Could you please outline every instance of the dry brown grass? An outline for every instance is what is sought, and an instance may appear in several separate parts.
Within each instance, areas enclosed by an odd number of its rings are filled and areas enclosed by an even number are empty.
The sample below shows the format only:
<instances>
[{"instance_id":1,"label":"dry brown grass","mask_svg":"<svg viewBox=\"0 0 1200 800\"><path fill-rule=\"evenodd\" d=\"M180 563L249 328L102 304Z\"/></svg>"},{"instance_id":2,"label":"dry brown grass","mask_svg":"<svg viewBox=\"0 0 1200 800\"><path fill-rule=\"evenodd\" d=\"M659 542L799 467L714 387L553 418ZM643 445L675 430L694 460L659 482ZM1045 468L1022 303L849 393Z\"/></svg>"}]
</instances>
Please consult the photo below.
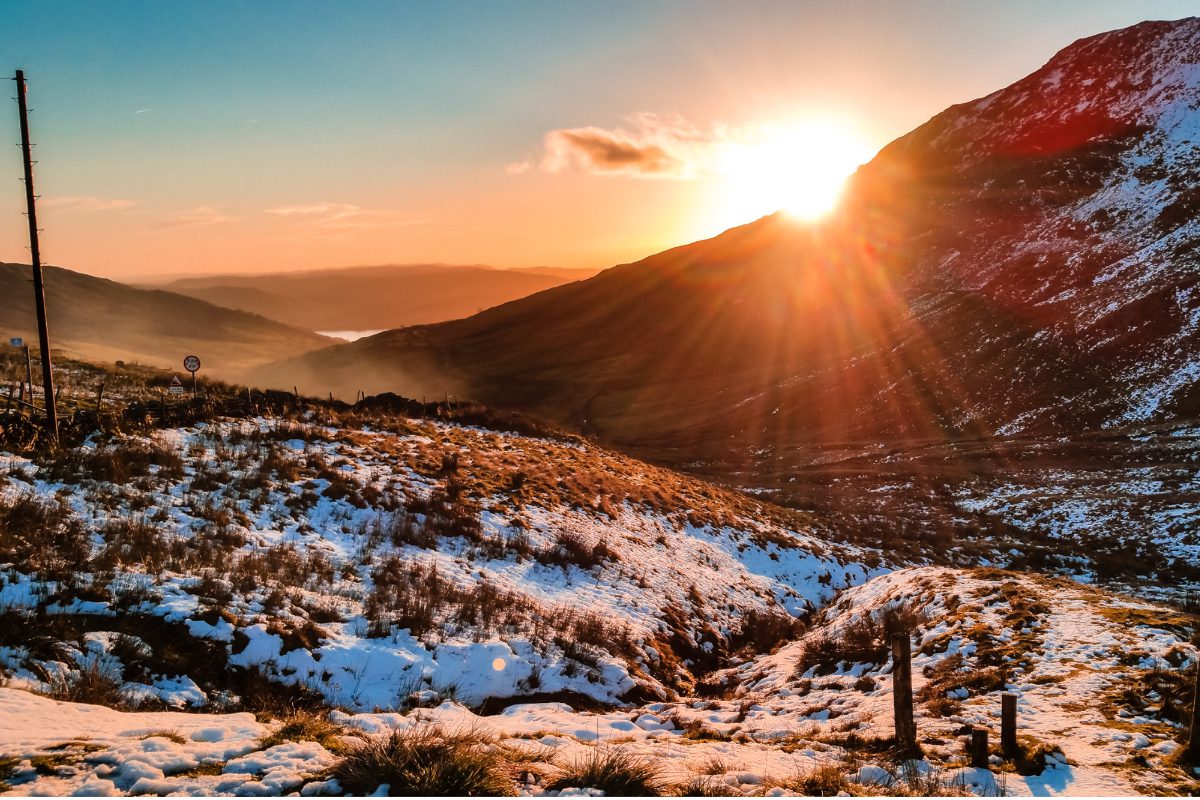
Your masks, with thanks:
<instances>
[{"instance_id":1,"label":"dry brown grass","mask_svg":"<svg viewBox=\"0 0 1200 800\"><path fill-rule=\"evenodd\" d=\"M332 772L344 789L355 795L364 796L386 783L395 796L474 795L506 796L515 794L514 771L490 736L474 730L449 731L429 723L420 723L407 730L368 739L350 748Z\"/></svg>"},{"instance_id":2,"label":"dry brown grass","mask_svg":"<svg viewBox=\"0 0 1200 800\"><path fill-rule=\"evenodd\" d=\"M330 721L326 712L300 711L284 717L279 726L260 741L260 746L265 749L291 741L314 741L332 753L339 754L347 752L349 746L344 739L347 733L344 727Z\"/></svg>"}]
</instances>

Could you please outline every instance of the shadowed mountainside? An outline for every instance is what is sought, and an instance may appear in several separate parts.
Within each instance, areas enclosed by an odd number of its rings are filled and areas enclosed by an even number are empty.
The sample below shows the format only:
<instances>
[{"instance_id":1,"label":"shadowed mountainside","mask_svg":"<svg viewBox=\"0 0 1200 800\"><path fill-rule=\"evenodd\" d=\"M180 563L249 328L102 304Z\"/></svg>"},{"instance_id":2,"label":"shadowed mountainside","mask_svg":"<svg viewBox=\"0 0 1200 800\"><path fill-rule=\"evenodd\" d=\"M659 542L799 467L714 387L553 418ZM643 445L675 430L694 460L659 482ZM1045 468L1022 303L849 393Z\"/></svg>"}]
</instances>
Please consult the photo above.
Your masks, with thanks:
<instances>
[{"instance_id":1,"label":"shadowed mountainside","mask_svg":"<svg viewBox=\"0 0 1200 800\"><path fill-rule=\"evenodd\" d=\"M454 322L399 330L273 365L257 374L261 382L344 393L387 389L412 394L449 392L552 417L619 444L674 453L678 462L806 443L906 441L1003 435L1068 435L1090 429L1189 417L1200 407L1194 376L1200 372L1200 295L1196 292L1200 163L1195 141L1200 125L1200 19L1149 23L1076 41L1032 75L987 97L950 108L887 147L853 176L837 214L819 225L801 225L778 215Z\"/></svg>"}]
</instances>

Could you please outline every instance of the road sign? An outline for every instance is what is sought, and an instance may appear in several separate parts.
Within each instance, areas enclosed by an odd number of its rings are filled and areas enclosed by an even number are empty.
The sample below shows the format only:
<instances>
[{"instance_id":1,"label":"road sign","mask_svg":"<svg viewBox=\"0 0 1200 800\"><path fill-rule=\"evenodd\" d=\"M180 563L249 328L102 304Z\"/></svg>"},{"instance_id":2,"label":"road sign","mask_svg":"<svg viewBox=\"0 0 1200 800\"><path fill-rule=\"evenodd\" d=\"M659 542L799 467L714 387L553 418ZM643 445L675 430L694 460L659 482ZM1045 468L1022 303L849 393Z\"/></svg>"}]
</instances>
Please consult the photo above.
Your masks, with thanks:
<instances>
[{"instance_id":1,"label":"road sign","mask_svg":"<svg viewBox=\"0 0 1200 800\"><path fill-rule=\"evenodd\" d=\"M191 373L194 373L200 369L201 363L199 358L194 355L189 355L184 359L183 364L184 368Z\"/></svg>"},{"instance_id":2,"label":"road sign","mask_svg":"<svg viewBox=\"0 0 1200 800\"><path fill-rule=\"evenodd\" d=\"M22 347L24 343L23 338L19 337L13 337L8 340L11 347Z\"/></svg>"},{"instance_id":3,"label":"road sign","mask_svg":"<svg viewBox=\"0 0 1200 800\"><path fill-rule=\"evenodd\" d=\"M173 395L176 394L184 394L184 389L180 380L177 374L173 374L171 381L168 388L168 392Z\"/></svg>"}]
</instances>

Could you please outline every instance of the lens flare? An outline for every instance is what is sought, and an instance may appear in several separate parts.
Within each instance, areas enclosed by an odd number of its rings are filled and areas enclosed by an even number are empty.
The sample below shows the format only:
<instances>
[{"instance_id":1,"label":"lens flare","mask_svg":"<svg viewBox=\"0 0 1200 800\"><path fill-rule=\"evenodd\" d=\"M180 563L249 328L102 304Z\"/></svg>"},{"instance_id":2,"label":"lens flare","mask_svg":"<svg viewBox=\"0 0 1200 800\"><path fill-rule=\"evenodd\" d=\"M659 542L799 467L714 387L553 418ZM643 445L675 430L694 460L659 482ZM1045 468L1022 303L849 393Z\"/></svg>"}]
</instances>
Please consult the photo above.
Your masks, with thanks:
<instances>
[{"instance_id":1,"label":"lens flare","mask_svg":"<svg viewBox=\"0 0 1200 800\"><path fill-rule=\"evenodd\" d=\"M712 222L714 228L723 230L781 210L799 220L817 220L834 208L846 180L857 167L873 155L872 150L849 125L832 121L809 121L780 126L764 126L745 139L726 143L718 155L716 172L723 179L718 187Z\"/></svg>"}]
</instances>

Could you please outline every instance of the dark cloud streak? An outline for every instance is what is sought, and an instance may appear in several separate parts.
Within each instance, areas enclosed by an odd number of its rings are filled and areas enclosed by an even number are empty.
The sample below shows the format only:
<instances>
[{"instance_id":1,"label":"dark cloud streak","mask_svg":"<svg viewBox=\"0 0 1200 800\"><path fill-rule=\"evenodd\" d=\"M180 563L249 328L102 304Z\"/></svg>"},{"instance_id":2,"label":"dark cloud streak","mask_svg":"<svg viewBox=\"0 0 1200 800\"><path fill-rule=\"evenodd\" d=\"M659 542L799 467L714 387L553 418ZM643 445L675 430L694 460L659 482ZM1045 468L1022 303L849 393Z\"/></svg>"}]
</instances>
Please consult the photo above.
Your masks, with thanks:
<instances>
[{"instance_id":1,"label":"dark cloud streak","mask_svg":"<svg viewBox=\"0 0 1200 800\"><path fill-rule=\"evenodd\" d=\"M570 164L590 172L601 173L633 174L651 177L681 177L687 173L689 164L684 160L671 154L662 145L637 140L619 132L590 127L551 131L546 137L547 152L562 157L563 164Z\"/></svg>"}]
</instances>

